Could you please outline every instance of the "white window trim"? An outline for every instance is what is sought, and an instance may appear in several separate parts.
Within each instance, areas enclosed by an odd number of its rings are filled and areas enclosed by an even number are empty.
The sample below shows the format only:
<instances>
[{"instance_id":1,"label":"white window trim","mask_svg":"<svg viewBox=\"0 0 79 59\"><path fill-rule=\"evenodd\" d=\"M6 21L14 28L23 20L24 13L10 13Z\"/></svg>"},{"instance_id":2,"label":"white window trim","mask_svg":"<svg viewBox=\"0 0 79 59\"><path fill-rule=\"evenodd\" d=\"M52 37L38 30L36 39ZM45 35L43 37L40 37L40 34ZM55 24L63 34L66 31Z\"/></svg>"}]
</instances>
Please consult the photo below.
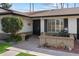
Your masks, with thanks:
<instances>
[{"instance_id":1,"label":"white window trim","mask_svg":"<svg viewBox=\"0 0 79 59\"><path fill-rule=\"evenodd\" d=\"M56 19L55 22L55 33L57 29L56 24Z\"/></svg>"},{"instance_id":2,"label":"white window trim","mask_svg":"<svg viewBox=\"0 0 79 59\"><path fill-rule=\"evenodd\" d=\"M51 31L49 32L52 32L52 25L51 26ZM51 21L51 25L52 24L52 20L49 21Z\"/></svg>"},{"instance_id":3,"label":"white window trim","mask_svg":"<svg viewBox=\"0 0 79 59\"><path fill-rule=\"evenodd\" d=\"M51 31L48 30L48 22L50 22L52 24L52 21L53 20L55 20L55 33L58 33L56 25L57 20L59 20L59 31L61 31L61 25L62 27L61 22L63 19L51 19L47 19L47 32L49 33L53 33L52 29L52 25L51 25ZM63 24L64 26L64 23Z\"/></svg>"},{"instance_id":4,"label":"white window trim","mask_svg":"<svg viewBox=\"0 0 79 59\"><path fill-rule=\"evenodd\" d=\"M61 19L59 19L59 31L61 31Z\"/></svg>"}]
</instances>

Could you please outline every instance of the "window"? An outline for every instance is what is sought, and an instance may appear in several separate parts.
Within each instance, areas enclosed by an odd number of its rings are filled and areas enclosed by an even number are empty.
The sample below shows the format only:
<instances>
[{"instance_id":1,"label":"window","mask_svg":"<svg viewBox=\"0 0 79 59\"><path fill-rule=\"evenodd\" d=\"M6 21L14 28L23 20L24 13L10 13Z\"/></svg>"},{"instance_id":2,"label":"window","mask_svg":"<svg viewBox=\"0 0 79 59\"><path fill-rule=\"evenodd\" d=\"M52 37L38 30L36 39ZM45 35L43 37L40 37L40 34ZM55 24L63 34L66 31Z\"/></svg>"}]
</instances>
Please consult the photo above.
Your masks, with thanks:
<instances>
[{"instance_id":1,"label":"window","mask_svg":"<svg viewBox=\"0 0 79 59\"><path fill-rule=\"evenodd\" d=\"M59 27L60 29L60 21L58 20L56 20L56 25L55 23L56 27L56 32L59 32L60 31Z\"/></svg>"},{"instance_id":2,"label":"window","mask_svg":"<svg viewBox=\"0 0 79 59\"><path fill-rule=\"evenodd\" d=\"M51 20L49 21L47 21L47 25L48 29L47 29L50 33L51 29L51 27L50 23L51 25Z\"/></svg>"},{"instance_id":3,"label":"window","mask_svg":"<svg viewBox=\"0 0 79 59\"><path fill-rule=\"evenodd\" d=\"M61 20L61 30L64 30L64 20Z\"/></svg>"},{"instance_id":4,"label":"window","mask_svg":"<svg viewBox=\"0 0 79 59\"><path fill-rule=\"evenodd\" d=\"M54 32L55 30L55 20L51 20L51 31Z\"/></svg>"},{"instance_id":5,"label":"window","mask_svg":"<svg viewBox=\"0 0 79 59\"><path fill-rule=\"evenodd\" d=\"M47 22L47 32L50 33L57 33L64 29L64 20L62 19L48 19Z\"/></svg>"}]
</instances>

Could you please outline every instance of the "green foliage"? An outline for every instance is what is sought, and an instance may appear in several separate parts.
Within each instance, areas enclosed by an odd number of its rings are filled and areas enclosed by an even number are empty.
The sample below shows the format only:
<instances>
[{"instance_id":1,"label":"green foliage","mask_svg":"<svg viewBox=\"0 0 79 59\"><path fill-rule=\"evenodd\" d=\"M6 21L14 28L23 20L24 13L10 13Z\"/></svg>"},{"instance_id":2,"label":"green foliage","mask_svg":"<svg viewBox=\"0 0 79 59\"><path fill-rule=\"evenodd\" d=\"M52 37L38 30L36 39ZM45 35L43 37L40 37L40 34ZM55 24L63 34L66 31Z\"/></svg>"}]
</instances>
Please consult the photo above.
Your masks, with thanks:
<instances>
[{"instance_id":1,"label":"green foliage","mask_svg":"<svg viewBox=\"0 0 79 59\"><path fill-rule=\"evenodd\" d=\"M23 25L22 18L18 17L11 16L9 17L3 17L1 21L2 29L4 32L14 34L20 30L22 29Z\"/></svg>"},{"instance_id":2,"label":"green foliage","mask_svg":"<svg viewBox=\"0 0 79 59\"><path fill-rule=\"evenodd\" d=\"M22 37L19 35L12 35L14 34L10 35L10 37L9 37L4 41L9 42L18 42L22 40Z\"/></svg>"},{"instance_id":3,"label":"green foliage","mask_svg":"<svg viewBox=\"0 0 79 59\"><path fill-rule=\"evenodd\" d=\"M22 52L16 55L17 56L36 56L28 53L24 53Z\"/></svg>"},{"instance_id":4,"label":"green foliage","mask_svg":"<svg viewBox=\"0 0 79 59\"><path fill-rule=\"evenodd\" d=\"M67 32L63 30L57 34L59 34L59 36L68 37L69 37L69 36L68 32Z\"/></svg>"},{"instance_id":5,"label":"green foliage","mask_svg":"<svg viewBox=\"0 0 79 59\"><path fill-rule=\"evenodd\" d=\"M0 4L2 8L7 9L8 9L13 5L9 3L2 3Z\"/></svg>"},{"instance_id":6,"label":"green foliage","mask_svg":"<svg viewBox=\"0 0 79 59\"><path fill-rule=\"evenodd\" d=\"M0 43L0 54L6 52L6 48L10 47L11 45L8 43Z\"/></svg>"},{"instance_id":7,"label":"green foliage","mask_svg":"<svg viewBox=\"0 0 79 59\"><path fill-rule=\"evenodd\" d=\"M21 36L17 35L17 32L21 30L23 26L22 18L18 17L11 16L9 17L3 17L1 21L2 29L3 31L7 33L11 33L10 37L5 40L8 42L17 42L22 40Z\"/></svg>"},{"instance_id":8,"label":"green foliage","mask_svg":"<svg viewBox=\"0 0 79 59\"><path fill-rule=\"evenodd\" d=\"M57 33L46 33L47 35L54 36L65 37L69 37L69 33L67 31L63 30Z\"/></svg>"}]
</instances>

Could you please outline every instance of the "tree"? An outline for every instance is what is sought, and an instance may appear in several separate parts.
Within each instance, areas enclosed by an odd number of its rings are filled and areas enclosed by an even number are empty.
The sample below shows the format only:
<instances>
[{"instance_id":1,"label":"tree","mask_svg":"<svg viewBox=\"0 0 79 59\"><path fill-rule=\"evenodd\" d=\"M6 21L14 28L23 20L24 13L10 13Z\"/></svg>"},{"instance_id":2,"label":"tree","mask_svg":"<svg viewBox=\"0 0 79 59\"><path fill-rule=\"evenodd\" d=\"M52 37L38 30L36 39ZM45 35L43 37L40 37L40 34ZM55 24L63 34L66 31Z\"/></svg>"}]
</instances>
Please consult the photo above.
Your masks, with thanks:
<instances>
[{"instance_id":1,"label":"tree","mask_svg":"<svg viewBox=\"0 0 79 59\"><path fill-rule=\"evenodd\" d=\"M2 29L4 32L12 34L7 38L6 39L5 41L10 42L17 42L22 40L22 37L16 33L21 30L23 26L22 18L18 17L11 16L9 17L3 17L1 21Z\"/></svg>"},{"instance_id":2,"label":"tree","mask_svg":"<svg viewBox=\"0 0 79 59\"><path fill-rule=\"evenodd\" d=\"M22 18L18 17L11 16L9 17L3 17L1 21L2 29L4 32L8 33L15 34L22 29L23 25Z\"/></svg>"},{"instance_id":3,"label":"tree","mask_svg":"<svg viewBox=\"0 0 79 59\"><path fill-rule=\"evenodd\" d=\"M1 3L0 6L1 7L5 9L9 9L12 5L13 4L7 3Z\"/></svg>"}]
</instances>

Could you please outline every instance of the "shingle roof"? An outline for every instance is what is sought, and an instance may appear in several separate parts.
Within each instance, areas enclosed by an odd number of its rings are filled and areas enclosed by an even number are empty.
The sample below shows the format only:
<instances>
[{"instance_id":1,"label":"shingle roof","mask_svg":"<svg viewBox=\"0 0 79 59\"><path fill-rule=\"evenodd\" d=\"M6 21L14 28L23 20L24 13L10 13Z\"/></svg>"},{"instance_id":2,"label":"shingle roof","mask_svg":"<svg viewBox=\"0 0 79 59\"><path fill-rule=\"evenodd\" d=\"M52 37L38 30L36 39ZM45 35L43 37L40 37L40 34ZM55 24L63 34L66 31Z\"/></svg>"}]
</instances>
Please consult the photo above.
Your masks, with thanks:
<instances>
[{"instance_id":1,"label":"shingle roof","mask_svg":"<svg viewBox=\"0 0 79 59\"><path fill-rule=\"evenodd\" d=\"M1 8L0 6L0 14L5 14L3 13L7 14L5 13L9 14L7 13L11 14L9 13L14 14L15 14L23 16L30 17L25 14L25 13L13 10Z\"/></svg>"},{"instance_id":2,"label":"shingle roof","mask_svg":"<svg viewBox=\"0 0 79 59\"><path fill-rule=\"evenodd\" d=\"M76 14L79 15L79 8L67 8L63 9L59 9L47 10L43 11L33 12L29 14L27 14L31 17L35 17L48 16L53 16L66 15L72 15Z\"/></svg>"},{"instance_id":3,"label":"shingle roof","mask_svg":"<svg viewBox=\"0 0 79 59\"><path fill-rule=\"evenodd\" d=\"M10 12L4 9L0 8L0 13L8 13Z\"/></svg>"},{"instance_id":4,"label":"shingle roof","mask_svg":"<svg viewBox=\"0 0 79 59\"><path fill-rule=\"evenodd\" d=\"M71 15L69 16L74 15L79 15L79 8L70 8L58 9L46 10L42 11L30 12L24 12L26 13L15 11L16 10L4 9L0 7L0 14L8 13L20 15L28 17L39 17L52 16L64 16L69 15L67 16Z\"/></svg>"}]
</instances>

